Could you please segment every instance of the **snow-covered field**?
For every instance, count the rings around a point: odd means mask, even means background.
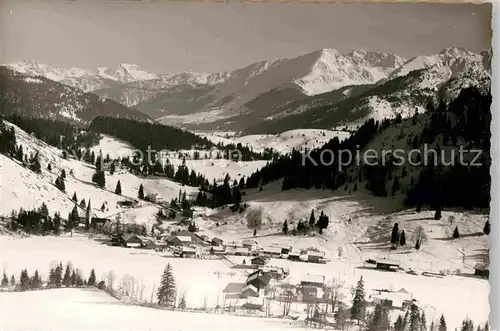
[[[127,305],[122,304],[105,293],[96,290],[84,289],[56,289],[43,291],[0,293],[0,309],[2,313],[0,328],[7,330],[49,330],[56,331],[79,330],[184,330],[215,330],[219,331],[232,330],[269,330],[278,331],[292,328],[288,322],[282,320],[231,316],[227,315],[178,312]],[[30,311],[30,318],[19,317],[21,311]]]
[[[49,267],[59,260],[65,263],[69,261],[87,277],[91,268],[95,268],[98,280],[102,279],[107,280],[106,274],[112,270],[115,275],[115,288],[119,287],[122,277],[133,276],[136,282],[145,286],[144,299],[149,300],[152,290],[158,286],[162,271],[168,262],[172,265],[179,293],[185,293],[188,307],[202,307],[206,299],[208,307],[213,307],[217,302],[222,303],[223,299],[221,292],[228,282],[236,282],[244,280],[245,275],[237,270],[233,270],[219,260],[199,260],[172,258],[166,258],[157,253],[149,251],[105,246],[84,237],[35,237],[19,239],[3,236],[0,240],[2,251],[0,262],[8,276],[14,272],[17,278],[20,270],[27,268],[32,273],[37,268],[43,278],[47,279]],[[487,320],[489,311],[488,298],[489,285],[486,280],[460,276],[448,276],[443,279],[397,273],[383,272],[362,268],[358,261],[335,261],[325,264],[317,264],[294,262],[283,260],[271,260],[270,265],[283,266],[289,269],[291,276],[285,282],[296,283],[307,273],[322,275],[329,281],[334,277],[345,281],[344,291],[346,302],[350,301],[350,288],[355,285],[360,276],[364,277],[367,296],[374,288],[384,288],[397,290],[403,288],[412,293],[426,312],[428,319],[437,318],[444,312],[450,329],[458,326],[467,315],[475,322],[482,323]],[[303,306],[294,303],[291,310],[296,314],[303,314]],[[474,301],[474,305],[455,305],[461,301]],[[193,273],[194,262],[197,271]],[[19,327],[22,324],[11,324]]]
[[[316,129],[295,129],[278,134],[268,135],[253,135],[225,137],[215,134],[199,134],[216,143],[231,144],[231,143],[236,144],[240,143],[244,146],[248,146],[258,152],[262,151],[266,148],[271,148],[280,153],[288,153],[295,149],[311,149],[319,147],[323,145],[334,137],[338,137],[341,140],[348,138],[350,134],[349,132],[341,131],[335,131]]]

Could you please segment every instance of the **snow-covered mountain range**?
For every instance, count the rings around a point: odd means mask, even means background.
[[[141,69],[136,65],[132,64],[121,64],[116,68],[101,67],[94,69],[69,68],[69,69],[56,68],[49,65],[43,64],[33,61],[28,61],[24,62],[16,62],[5,65],[9,68],[20,73],[32,76],[42,76],[57,82],[77,88],[87,92],[117,84],[124,84],[139,81],[150,80],[158,78],[157,74],[150,73]]]
[[[436,54],[417,56],[406,60],[396,54],[355,50],[344,54],[334,49],[324,49],[291,58],[257,62],[233,71],[209,74],[190,71],[174,75],[147,72],[134,65],[121,64],[118,69],[100,68],[87,70],[77,69],[59,69],[33,62],[18,62],[7,65],[12,70],[30,76],[40,76],[117,101],[128,107],[132,107],[163,123],[178,125],[194,129],[244,130],[249,127],[295,115],[299,115],[310,120],[309,112],[318,112],[318,107],[322,107],[331,112],[335,104],[345,99],[363,98],[370,107],[360,106],[364,110],[372,107],[373,117],[395,116],[399,111],[404,116],[423,106],[422,101],[426,98],[447,97],[454,97],[464,87],[475,86],[489,90],[491,51],[475,53],[459,47],[446,49]],[[390,100],[379,95],[382,88],[387,98],[388,91],[384,88],[389,82]],[[302,127],[294,125],[282,129],[287,130]],[[331,128],[316,121],[320,128]],[[367,92],[372,98],[366,98]],[[418,71],[418,75],[411,74]]]

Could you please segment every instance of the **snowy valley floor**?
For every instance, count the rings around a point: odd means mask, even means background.
[[[214,306],[223,300],[222,289],[230,282],[236,282],[245,280],[245,274],[241,271],[232,269],[220,260],[203,260],[168,258],[156,252],[136,249],[128,249],[103,245],[84,237],[43,237],[17,238],[0,236],[1,257],[0,264],[8,275],[14,273],[17,279],[21,269],[27,268],[31,275],[37,268],[43,278],[47,280],[49,267],[60,261],[64,264],[69,261],[87,277],[91,268],[95,268],[98,280],[107,278],[107,273],[112,270],[116,278],[113,286],[118,287],[126,275],[131,276],[145,287],[144,297],[148,302],[152,290],[158,286],[162,272],[167,263],[171,263],[177,283],[178,293],[185,293],[188,307],[203,307],[205,300],[208,306]],[[405,273],[382,272],[363,268],[361,264],[355,262],[335,261],[325,264],[316,264],[275,260],[271,260],[270,265],[289,267],[291,277],[285,282],[296,283],[307,273],[324,275],[328,281],[334,277],[347,281],[343,290],[346,297],[346,303],[350,301],[350,289],[362,275],[365,281],[366,293],[370,294],[372,289],[383,288],[398,290],[403,288],[412,293],[424,309],[429,320],[444,314],[450,328],[458,327],[463,319],[468,316],[477,323],[483,323],[487,320],[489,312],[488,295],[489,285],[486,280],[470,277],[453,275],[442,278],[409,275]],[[166,312],[146,312],[142,318],[142,308],[123,307],[119,309],[113,306],[106,305],[111,311],[110,315],[105,314],[102,321],[100,315],[94,314],[93,309],[100,310],[101,305],[85,305],[81,302],[76,310],[62,304],[68,315],[75,314],[85,316],[95,316],[94,325],[84,324],[91,329],[107,329],[115,324],[101,324],[114,319],[110,317],[122,308],[127,320],[136,315],[137,321],[144,320],[145,325],[137,324],[137,328],[148,329],[161,314],[170,315]],[[15,310],[9,296],[26,296],[26,302],[33,306],[33,311],[44,311],[46,303],[53,300],[36,299],[36,296],[42,296],[51,291],[19,293],[0,293],[0,310],[7,318],[3,329],[32,329],[24,319],[18,319],[19,315],[14,313],[27,308],[21,304]],[[300,304],[292,304],[291,315],[304,315],[304,306]],[[47,329],[64,329],[65,324],[64,319],[53,326],[47,324]],[[200,322],[191,328],[207,330],[211,325]],[[279,316],[282,308],[278,302],[272,306],[272,312]],[[261,326],[244,325],[254,331]],[[474,304],[456,305],[456,302],[473,302]],[[128,329],[135,328],[131,325],[120,324]],[[232,324],[226,324],[224,319],[223,324],[230,330]],[[272,325],[269,329],[277,329]]]
[[[184,331],[197,330],[203,331],[248,330],[281,330],[290,329],[290,322],[274,319],[252,318],[223,315],[167,311],[163,310],[122,304],[105,293],[97,290],[85,289],[56,289],[28,292],[22,292],[0,293],[0,310],[2,314],[0,321],[0,329],[14,331],[37,330],[65,331],[78,330],[162,330],[169,331],[180,330]],[[22,314],[29,311],[31,315],[27,318]]]

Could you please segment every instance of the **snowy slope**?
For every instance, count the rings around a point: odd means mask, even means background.
[[[141,178],[120,170],[113,175],[106,171],[106,189],[101,189],[90,181],[95,170],[94,166],[74,159],[63,159],[61,151],[33,137],[14,125],[17,143],[22,145],[25,154],[39,152],[42,174],[36,174],[15,161],[1,154],[0,171],[2,178],[0,185],[2,196],[1,215],[10,216],[12,210],[26,209],[40,206],[42,202],[46,202],[50,213],[60,212],[62,217],[66,218],[69,212],[73,209],[74,203],[71,199],[72,195],[76,192],[78,200],[85,199],[87,203],[90,198],[94,214],[106,217],[112,217],[119,213],[122,217],[123,222],[133,222],[146,225],[149,229],[155,221],[154,216],[159,206],[145,202],[140,202],[139,209],[131,210],[123,209],[117,205],[118,201],[133,199],[137,198],[139,186],[143,184],[145,193],[156,193],[161,198],[167,201],[178,196],[180,189],[190,195],[194,194],[198,191],[192,187],[180,185],[164,178]],[[67,176],[65,181],[66,193],[61,192],[54,185],[55,180],[59,175],[63,168]],[[115,195],[114,190],[119,179],[122,189],[122,195]],[[50,162],[53,171],[48,171],[47,167]],[[104,203],[106,208],[103,213],[100,208]],[[108,142],[103,146],[110,146],[109,142],[111,138],[107,137]],[[74,176],[69,175],[72,169]],[[84,209],[79,211],[84,215]]]

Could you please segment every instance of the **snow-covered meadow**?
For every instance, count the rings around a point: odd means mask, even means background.
[[[233,330],[271,330],[276,331],[289,330],[293,327],[290,322],[277,319],[270,319],[232,316],[228,315],[170,311],[122,304],[105,293],[96,290],[84,289],[56,289],[43,291],[0,293],[0,309],[2,313],[0,328],[13,331],[38,330],[66,331],[71,330],[161,330],[169,331],[178,330],[226,331]],[[20,316],[20,311],[30,311],[30,318],[24,318]],[[293,325],[295,329],[304,329]]]

